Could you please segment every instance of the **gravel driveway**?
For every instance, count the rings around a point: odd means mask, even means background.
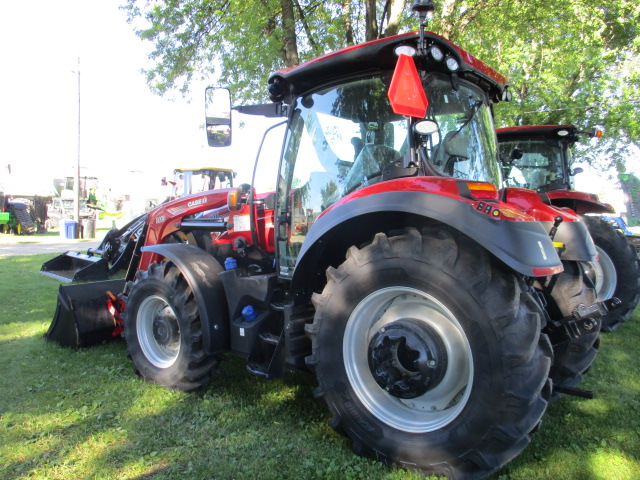
[[[94,248],[98,246],[102,239],[65,239],[64,237],[52,236],[22,236],[4,235],[0,234],[0,257],[14,256],[19,255],[50,254],[53,256],[70,250],[85,253],[88,248]]]

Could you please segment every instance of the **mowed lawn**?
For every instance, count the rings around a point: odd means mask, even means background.
[[[59,282],[37,273],[50,254],[0,258],[0,479],[365,479],[418,479],[424,476],[411,472],[387,468],[373,460],[352,455],[349,442],[328,427],[329,411],[311,395],[316,382],[312,374],[294,373],[277,380],[262,380],[245,371],[243,360],[230,354],[212,383],[204,390],[189,394],[171,391],[144,382],[135,376],[122,341],[74,352],[43,340],[54,313]],[[615,333],[603,335],[599,355],[581,386],[596,392],[593,401],[565,396],[548,407],[543,423],[525,452],[490,478],[497,479],[573,479],[640,480],[640,317],[637,313]]]

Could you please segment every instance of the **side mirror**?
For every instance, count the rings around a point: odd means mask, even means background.
[[[230,91],[225,88],[219,88],[207,87],[205,93],[205,113],[206,119],[205,126],[207,135],[208,145],[212,147],[216,147],[227,146],[231,144],[231,98]]]
[[[571,173],[572,176],[574,176],[578,174],[583,172],[584,171],[583,168],[579,167],[575,167]]]

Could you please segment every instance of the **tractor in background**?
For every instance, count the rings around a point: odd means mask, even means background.
[[[604,300],[616,296],[621,303],[606,314],[603,320],[603,331],[613,331],[630,318],[640,299],[640,270],[635,249],[631,241],[610,218],[615,215],[615,210],[611,205],[601,202],[597,195],[574,190],[574,176],[582,172],[580,167],[574,168],[573,146],[583,136],[600,138],[602,131],[594,130],[589,132],[581,131],[573,125],[541,125],[501,128],[497,130],[500,156],[504,170],[505,185],[536,190],[545,202],[557,207],[570,209],[578,214],[589,230],[598,252],[598,260],[590,263],[590,274],[596,287],[598,298]]]

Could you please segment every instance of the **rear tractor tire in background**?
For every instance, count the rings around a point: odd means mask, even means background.
[[[443,228],[423,230],[410,229],[396,236],[376,235],[372,243],[361,249],[351,247],[342,266],[327,269],[327,283],[322,294],[314,294],[315,320],[305,328],[312,341],[312,353],[306,361],[315,371],[319,385],[315,395],[324,399],[333,416],[331,427],[352,439],[353,452],[406,468],[456,478],[481,478],[497,470],[525,449],[544,412],[551,392],[548,378],[552,353],[548,337],[540,332],[543,312],[525,284],[468,237]]]
[[[30,213],[28,204],[21,202],[13,202],[8,204],[8,210],[13,213],[17,223],[18,224],[14,227],[17,234],[32,234],[36,232],[36,226]]]
[[[554,387],[577,387],[583,379],[584,374],[589,370],[596,357],[600,342],[600,333],[602,322],[602,318],[594,320],[592,329],[577,338],[568,338],[563,332],[549,333],[554,353],[554,358],[550,373],[550,377]],[[563,265],[564,269],[561,273],[550,278],[549,283],[550,297],[548,301],[548,312],[552,320],[559,320],[570,316],[576,307],[581,304],[588,306],[593,305],[596,301],[596,291],[591,285],[591,281],[586,276],[582,263],[564,261]],[[554,392],[552,397],[553,401],[559,397],[560,393]]]
[[[609,223],[596,216],[581,216],[581,220],[585,223],[596,246],[599,256],[599,260],[590,264],[592,270],[591,275],[594,277],[599,300],[606,300],[612,297],[616,297],[622,302],[619,306],[613,309],[604,317],[602,331],[609,332],[615,330],[630,318],[640,299],[640,270],[636,253],[634,248],[622,233],[618,231]]]
[[[207,384],[219,361],[219,357],[215,355],[207,355],[203,349],[202,326],[195,299],[192,291],[183,275],[175,265],[168,260],[162,263],[150,265],[148,271],[137,271],[135,282],[129,284],[127,288],[124,335],[127,343],[127,354],[132,359],[136,373],[148,381],[169,388],[186,391],[191,391]]]

